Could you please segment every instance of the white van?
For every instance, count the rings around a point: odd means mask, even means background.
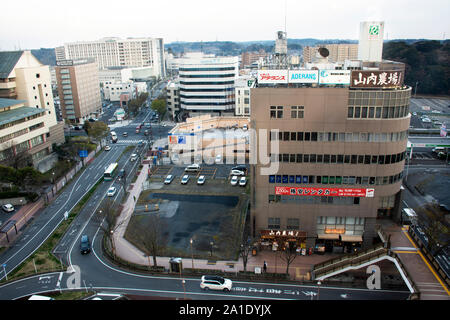
[[[195,172],[200,170],[200,165],[198,164],[192,164],[190,165],[185,168],[185,172]]]

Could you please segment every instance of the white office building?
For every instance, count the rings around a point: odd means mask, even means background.
[[[235,96],[234,91],[235,81],[239,74],[238,67],[239,61],[238,57],[215,57],[202,55],[192,56],[179,59],[179,82],[180,108],[189,114],[190,117],[202,114],[221,115],[233,115],[235,106]]]
[[[63,57],[74,60],[78,59],[93,58],[97,61],[100,70],[110,67],[144,67],[151,68],[151,75],[157,77],[165,77],[164,47],[163,38],[129,38],[125,39],[115,38],[104,38],[96,41],[87,41],[68,43],[64,43],[64,50],[57,48],[57,57]]]
[[[360,23],[360,30],[358,48],[358,59],[364,61],[381,62],[382,60],[383,39],[384,31],[384,22],[376,21],[367,21]]]

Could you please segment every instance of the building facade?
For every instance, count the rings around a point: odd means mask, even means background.
[[[250,88],[256,80],[250,76],[243,76],[236,80],[235,89],[236,100],[235,113],[236,116],[246,116],[246,117],[250,116],[250,108],[251,104],[250,99]]]
[[[69,43],[64,44],[64,56],[60,51],[57,55],[65,58],[74,60],[79,59],[93,58],[97,61],[99,69],[104,69],[110,67],[144,67],[151,68],[150,76],[165,78],[164,45],[162,38],[129,38],[125,39],[115,38],[105,38],[95,41],[88,41]]]
[[[223,115],[234,115],[235,99],[234,90],[235,80],[238,75],[238,57],[201,57],[199,58],[186,58],[180,59],[179,66],[179,80],[180,102],[180,108],[189,113],[190,117],[202,114]]]
[[[241,55],[240,69],[248,68],[255,62],[257,62],[260,58],[264,58],[268,56],[268,54],[262,49],[257,52],[243,52]]]
[[[167,84],[166,89],[166,103],[168,112],[172,120],[178,119],[177,118],[177,116],[180,110],[180,109],[179,87],[178,82],[172,81],[171,81]]]
[[[403,85],[401,81],[395,81],[395,86],[377,86],[367,80],[371,73],[353,71],[347,85],[309,85],[287,87],[282,85],[261,86],[251,89],[252,112],[250,124],[268,147],[269,165],[257,163],[252,166],[250,179],[252,190],[251,225],[253,235],[260,238],[263,245],[284,247],[293,242],[298,246],[309,248],[317,247],[330,252],[349,252],[357,248],[371,245],[376,235],[375,226],[377,219],[388,217],[398,210],[410,119],[409,108],[411,88]],[[375,72],[379,84],[386,75],[393,77],[393,72]],[[267,137],[261,135],[260,130],[266,131]],[[274,168],[264,172],[270,165]]]
[[[84,59],[82,60],[67,60],[57,61],[57,66],[55,67],[58,86],[58,94],[60,98],[60,107],[62,112],[63,118],[75,123],[82,124],[90,117],[99,115],[102,106],[97,63],[92,59]]]
[[[346,60],[351,60],[358,59],[358,44],[324,44],[326,45],[317,46],[313,47],[307,46],[303,48],[303,63],[312,63],[315,59],[319,48],[323,47],[328,49],[329,53],[328,60],[331,62],[343,62]]]

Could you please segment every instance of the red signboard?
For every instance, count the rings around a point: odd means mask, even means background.
[[[302,187],[275,187],[275,195],[286,195],[309,196],[329,196],[352,197],[374,197],[374,189],[356,188],[324,188]]]

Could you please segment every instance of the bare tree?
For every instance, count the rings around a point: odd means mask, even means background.
[[[164,249],[167,245],[168,239],[168,235],[165,231],[167,226],[165,222],[160,218],[158,214],[151,214],[140,221],[141,223],[136,223],[137,240],[141,245],[140,247],[149,258],[149,264],[151,255],[153,258],[153,266],[157,268],[157,262],[156,257],[162,253]]]
[[[247,265],[250,253],[252,252],[253,246],[257,239],[250,237],[249,232],[244,232],[240,246],[239,251],[239,256],[242,258],[244,271],[247,271]]]
[[[296,259],[297,255],[296,251],[297,247],[291,243],[288,242],[288,244],[282,252],[280,256],[281,259],[285,262],[286,262],[286,274],[289,274],[289,267],[292,262]]]
[[[10,140],[2,144],[0,148],[5,155],[6,155],[6,159],[2,161],[3,165],[14,167],[12,168],[18,169],[24,167],[33,165],[31,156],[27,149],[18,149],[19,145],[12,140]]]

